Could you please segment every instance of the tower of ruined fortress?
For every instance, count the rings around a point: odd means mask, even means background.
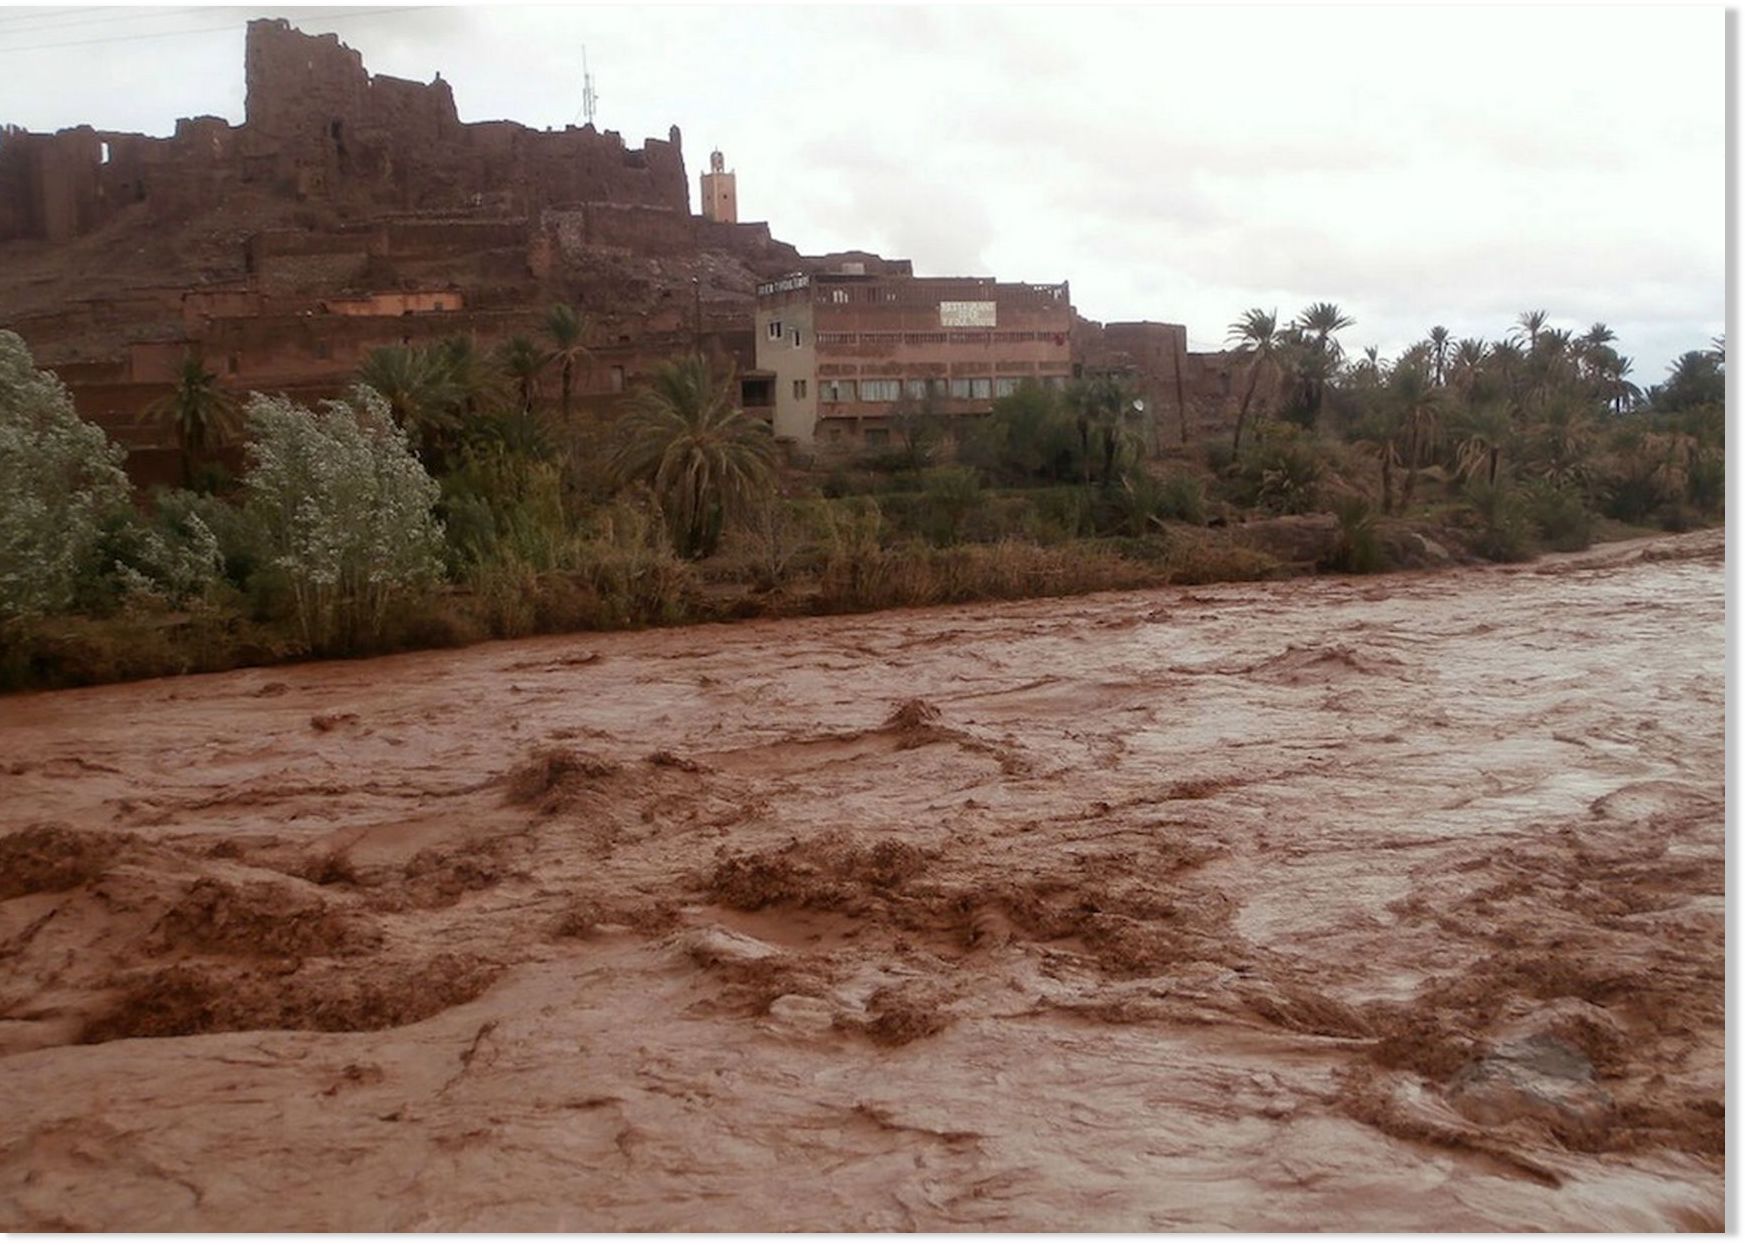
[[[128,206],[141,203],[148,215],[174,221],[211,209],[242,187],[296,201],[330,204],[356,214],[485,210],[528,217],[547,207],[586,202],[623,204],[689,215],[688,185],[678,129],[629,149],[619,134],[587,127],[541,132],[510,121],[460,122],[451,90],[438,74],[430,84],[367,73],[360,54],[331,35],[307,36],[282,19],[250,21],[246,41],[246,119],[239,127],[213,116],[179,120],[171,138],[99,131],[86,125],[43,135],[10,128],[0,132],[0,242],[25,238],[61,242],[94,231]]]

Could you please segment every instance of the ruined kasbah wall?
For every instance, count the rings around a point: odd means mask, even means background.
[[[238,187],[249,186],[292,200],[321,202],[355,211],[462,211],[487,207],[528,217],[549,204],[601,202],[662,207],[687,216],[689,199],[679,131],[629,150],[620,135],[587,127],[539,132],[506,120],[461,124],[450,88],[439,76],[428,85],[367,73],[359,54],[329,35],[306,36],[282,20],[258,20],[247,27],[247,120],[238,128],[211,116],[180,121],[170,138],[102,132],[84,126],[48,134],[0,130],[0,243],[20,238],[60,242],[95,230],[129,205],[145,204],[148,215],[184,218],[215,207]]]

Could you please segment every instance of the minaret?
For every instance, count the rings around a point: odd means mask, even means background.
[[[735,173],[725,170],[723,155],[718,149],[710,155],[710,171],[701,175],[701,209],[703,217],[708,220],[729,223],[737,222]]]

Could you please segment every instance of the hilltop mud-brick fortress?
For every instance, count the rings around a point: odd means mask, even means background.
[[[692,215],[680,130],[631,149],[618,134],[589,127],[537,131],[510,121],[461,122],[447,81],[421,83],[368,73],[359,54],[330,34],[310,37],[281,20],[254,20],[246,31],[246,119],[237,127],[215,116],[180,120],[166,138],[77,127],[50,134],[0,130],[0,325],[15,330],[69,385],[79,410],[130,449],[129,469],[141,485],[175,480],[177,457],[141,412],[171,387],[184,356],[197,354],[228,388],[315,398],[340,392],[372,349],[469,334],[487,348],[516,333],[534,335],[550,304],[566,300],[592,316],[594,359],[577,381],[581,409],[605,414],[657,362],[696,349],[753,372],[756,287],[781,276],[846,270],[905,276],[910,264],[859,252],[809,257],[772,237],[768,224],[738,222],[733,178],[716,155],[703,178],[702,212]],[[1172,324],[1100,325],[1073,316],[1075,366],[1132,373],[1151,401],[1161,443],[1173,442],[1185,402],[1192,436],[1227,423],[1228,361],[1185,353],[1185,330]]]

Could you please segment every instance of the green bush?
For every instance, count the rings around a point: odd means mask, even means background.
[[[1374,506],[1366,496],[1347,494],[1334,500],[1333,511],[1339,523],[1339,537],[1333,553],[1323,568],[1352,574],[1369,574],[1384,570],[1386,563],[1377,530],[1377,514]]]
[[[938,467],[924,473],[925,534],[932,543],[942,546],[955,544],[959,541],[967,519],[981,502],[981,484],[979,471],[968,467]]]
[[[1592,542],[1593,518],[1580,491],[1573,487],[1542,483],[1525,490],[1525,512],[1544,548],[1560,551],[1576,551],[1588,548]]]
[[[1520,562],[1532,557],[1534,550],[1530,535],[1530,522],[1521,499],[1510,487],[1500,483],[1494,486],[1475,480],[1466,487],[1465,496],[1472,513],[1471,543],[1475,554],[1493,562]]]
[[[1717,515],[1724,509],[1726,476],[1724,460],[1717,454],[1712,455],[1705,452],[1696,455],[1688,468],[1686,479],[1685,500],[1699,511]]]

